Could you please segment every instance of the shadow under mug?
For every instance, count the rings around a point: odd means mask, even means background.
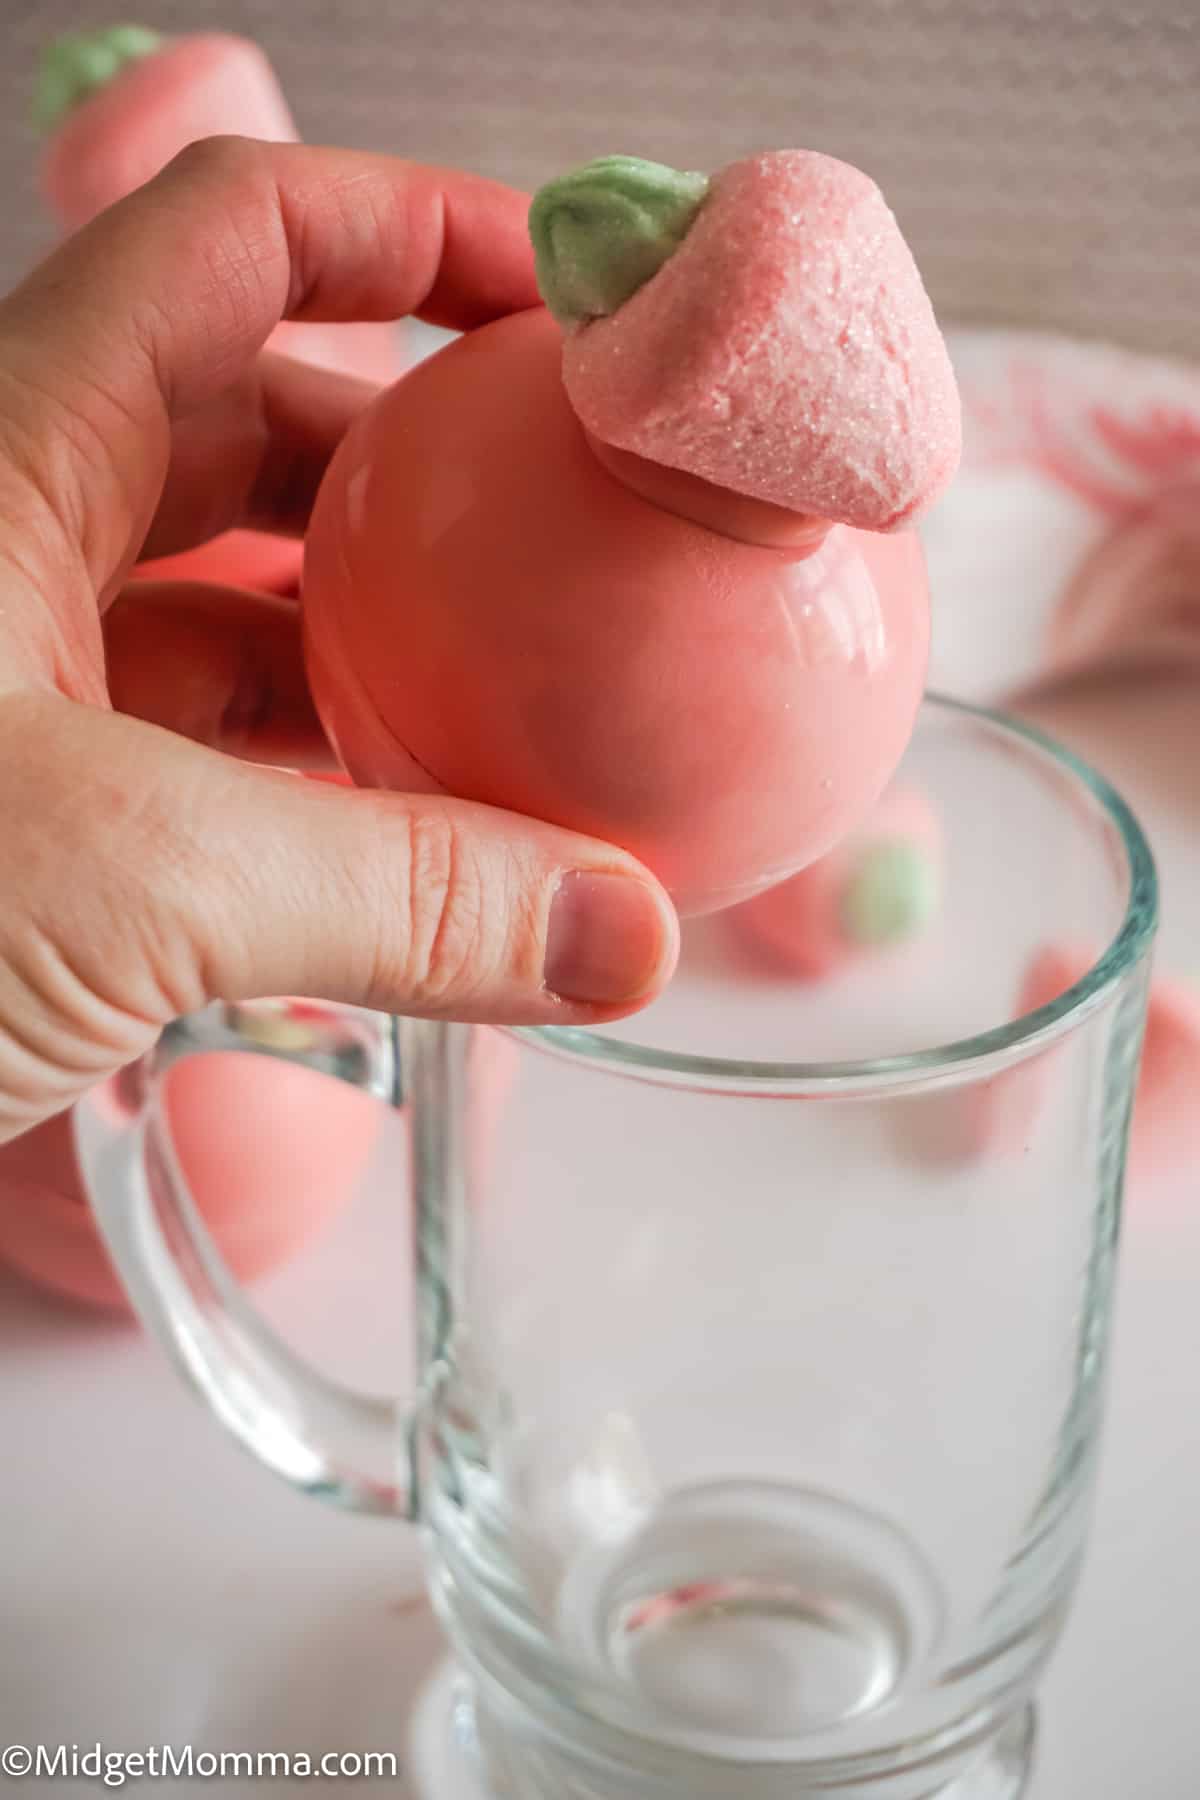
[[[113,1093],[79,1108],[77,1138],[102,1232],[141,1317],[234,1436],[295,1486],[347,1506],[421,1520],[433,1599],[452,1639],[460,1685],[433,1703],[414,1770],[424,1793],[529,1800],[922,1800],[1009,1800],[1028,1775],[1033,1687],[1061,1626],[1079,1565],[1095,1461],[1125,1152],[1157,910],[1154,865],[1136,821],[1108,784],[1034,732],[985,712],[929,699],[901,772],[941,821],[941,909],[920,940],[804,984],[757,965],[728,915],[688,923],[679,979],[646,1014],[605,1031],[465,1027],[310,1007],[300,1040],[272,1029],[270,1011],[224,1008],[178,1024]],[[304,1366],[260,1321],[216,1258],[186,1193],[165,1124],[161,1075],[182,1053],[234,1047],[292,1056],[406,1109],[415,1280],[418,1394],[397,1401],[353,1393]],[[1062,936],[1098,951],[1083,980],[1033,1015],[1013,1017],[1030,959]]]

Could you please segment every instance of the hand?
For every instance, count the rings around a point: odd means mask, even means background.
[[[467,803],[342,790],[254,764],[253,757],[300,766],[327,756],[304,680],[296,607],[261,595],[202,587],[124,584],[137,556],[174,553],[234,525],[301,533],[327,458],[368,391],[353,381],[258,352],[280,319],[377,320],[412,314],[464,328],[537,302],[520,196],[481,180],[363,155],[220,138],[190,149],[154,182],[78,234],[0,306],[0,817],[4,857],[0,913],[0,1142],[52,1114],[149,1047],[169,1019],[213,1001],[295,993],[426,1015],[514,1022],[596,1023],[635,1009],[662,988],[676,958],[677,922],[663,889],[629,855],[557,828]]]

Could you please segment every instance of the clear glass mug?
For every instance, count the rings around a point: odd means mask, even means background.
[[[941,818],[941,912],[920,940],[813,984],[786,980],[755,963],[727,916],[690,923],[679,980],[646,1015],[611,1030],[469,1028],[310,1008],[296,1041],[254,1008],[182,1022],[110,1098],[79,1110],[79,1143],[103,1233],[138,1310],[231,1432],[291,1483],[339,1503],[421,1520],[431,1588],[461,1672],[431,1697],[412,1750],[421,1793],[531,1800],[1007,1799],[1025,1784],[1032,1734],[1030,1695],[1061,1625],[1080,1561],[1095,1459],[1125,1152],[1157,907],[1154,865],[1135,819],[1105,783],[1036,734],[983,712],[929,700],[902,772]],[[269,1333],[217,1263],[180,1181],[161,1109],[161,1071],[184,1052],[234,1045],[300,1057],[408,1109],[414,1257],[419,1388],[412,1401],[354,1395],[309,1370]],[[1079,985],[1029,1016],[1013,1016],[1029,960],[1062,936],[1095,945],[1096,961]]]

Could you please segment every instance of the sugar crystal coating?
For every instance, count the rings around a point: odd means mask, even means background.
[[[909,522],[933,502],[957,468],[962,443],[959,404],[949,357],[911,254],[877,186],[862,172],[820,153],[785,149],[737,162],[715,176],[682,243],[666,263],[610,316],[585,323],[564,340],[563,374],[571,403],[584,426],[603,442],[743,494],[855,527],[888,531]]]

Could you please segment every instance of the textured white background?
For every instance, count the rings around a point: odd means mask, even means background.
[[[992,322],[1055,325],[1200,357],[1200,183],[1195,119],[1200,81],[1200,12],[1191,0],[688,0],[296,0],[134,0],[127,12],[166,29],[231,28],[260,37],[278,67],[307,136],[467,166],[530,185],[581,159],[618,150],[708,169],[752,149],[791,143],[825,149],[865,165],[883,184],[917,253],[938,306],[947,316]],[[7,203],[0,218],[0,280],[11,280],[45,238],[31,207],[34,139],[25,122],[37,51],[57,31],[112,22],[113,0],[0,0],[0,174]]]

